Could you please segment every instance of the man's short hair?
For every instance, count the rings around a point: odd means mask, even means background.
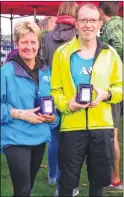
[[[76,18],[75,16],[76,20],[78,19],[78,15],[80,10],[82,7],[86,7],[91,9],[96,10],[99,12],[100,18],[99,18],[101,21],[102,17],[102,16],[100,8],[93,3],[91,2],[92,3],[86,2],[84,2],[78,6],[76,10]]]
[[[103,1],[101,2],[100,0],[99,5],[99,6],[107,16],[117,16],[119,11],[119,1],[112,1],[114,2],[108,1]]]

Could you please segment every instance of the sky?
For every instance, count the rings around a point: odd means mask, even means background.
[[[2,34],[6,35],[11,34],[11,26],[10,19],[9,18],[5,18],[1,17],[1,30]],[[13,19],[13,28],[15,24],[15,23],[19,21],[30,20],[31,21],[32,20],[33,22],[34,18],[33,16],[28,16],[30,17],[25,17],[17,19]],[[41,19],[44,17],[42,16],[38,16],[35,18]],[[8,15],[1,15],[4,16],[10,16]]]

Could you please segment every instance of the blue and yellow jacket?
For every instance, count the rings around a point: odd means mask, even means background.
[[[56,122],[50,124],[46,123],[36,124],[35,125],[22,120],[19,120],[13,119],[10,113],[11,108],[22,109],[33,109],[34,107],[34,100],[36,97],[36,90],[37,88],[34,81],[25,71],[22,67],[17,64],[10,61],[1,67],[1,144],[2,148],[9,145],[36,145],[47,142],[49,141],[51,136],[50,131],[54,127],[58,126],[59,122],[59,118],[57,115]],[[38,95],[41,96],[49,96],[50,94],[50,72],[49,68],[44,66],[44,67],[38,70],[39,86],[38,91]]]
[[[70,56],[75,52],[81,49],[78,41],[75,36],[71,41],[65,44],[57,49],[54,55],[52,67],[51,86],[51,94],[53,95],[57,109],[61,112],[61,131],[66,131],[94,129],[98,129],[113,128],[113,123],[111,109],[111,103],[117,103],[122,101],[122,63],[119,56],[115,50],[110,46],[105,44],[98,40],[98,47],[96,51],[95,57],[95,61],[94,63],[90,81],[91,84],[98,88],[111,91],[112,97],[110,101],[106,102],[100,102],[97,106],[93,108],[89,108],[88,110],[82,109],[76,112],[71,112],[68,107],[69,102],[76,93],[76,89],[71,75],[70,68]],[[93,100],[95,100],[97,92],[93,91]]]

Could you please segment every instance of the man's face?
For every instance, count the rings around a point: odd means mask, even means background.
[[[101,27],[101,21],[99,20],[100,16],[99,12],[97,11],[99,10],[89,8],[84,6],[80,9],[78,14],[78,18],[76,22],[76,27],[78,31],[79,35],[80,38],[85,41],[90,41],[96,39],[96,36],[98,31]]]

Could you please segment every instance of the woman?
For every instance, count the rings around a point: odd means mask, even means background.
[[[14,31],[14,35],[15,41],[18,51],[17,55],[13,56],[9,62],[2,66],[1,71],[1,78],[2,82],[1,93],[1,116],[2,128],[1,139],[2,151],[5,153],[13,185],[14,192],[14,196],[30,196],[31,190],[33,186],[35,179],[37,173],[43,158],[46,142],[50,141],[50,128],[57,127],[59,119],[54,115],[43,115],[38,112],[40,107],[34,109],[34,103],[35,99],[44,96],[48,96],[50,91],[50,72],[37,57],[38,49],[39,49],[40,35],[41,34],[40,29],[34,22],[20,22],[15,25]]]
[[[75,16],[77,5],[75,2],[62,2],[60,6],[57,15],[56,25],[54,29],[46,34],[43,41],[44,48],[43,46],[43,51],[40,50],[40,58],[44,60],[45,64],[51,67],[52,67],[52,61],[55,50],[59,47],[65,43],[70,41],[77,33],[77,31],[75,27]],[[52,133],[51,140],[48,145],[48,165],[49,169],[48,178],[48,183],[50,184],[54,184],[56,183],[56,179],[59,175],[58,170],[58,149],[59,127],[57,128],[55,128]],[[78,189],[74,189],[73,194],[74,196],[78,194],[79,192],[79,190]],[[56,190],[56,192],[55,196],[59,195],[58,194],[58,190]]]

